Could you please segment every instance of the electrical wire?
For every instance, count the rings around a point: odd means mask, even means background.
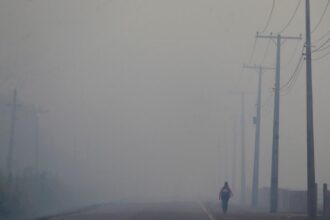
[[[290,86],[290,85],[295,79],[297,73],[300,67],[303,60],[303,56],[301,55],[298,62],[297,66],[296,66],[294,71],[293,74],[292,73],[289,79],[285,84],[280,87],[280,90],[286,89],[285,88]]]
[[[297,71],[295,79],[291,84],[289,88],[288,86],[287,93],[287,94],[291,91],[298,79],[300,75],[302,68],[303,70],[304,64],[305,59],[304,59],[299,68]]]
[[[330,1],[330,0],[328,0],[328,1],[324,9],[320,18],[318,22],[311,32],[312,33],[314,33],[317,29],[321,23],[327,11]]]
[[[291,90],[295,84],[298,78],[304,63],[304,57],[303,52],[305,48],[304,46],[302,49],[302,51],[301,56],[300,56],[297,64],[295,68],[293,73],[291,75],[289,79],[285,84],[280,87],[280,91],[281,91],[283,95],[287,95]],[[283,94],[284,93],[286,94]]]
[[[301,4],[302,0],[298,0],[298,3],[294,11],[292,16],[291,17],[288,22],[280,32],[281,33],[282,33],[288,28],[295,17],[299,8]]]
[[[283,91],[281,92],[285,92],[281,94],[284,96],[284,95],[288,95],[291,91],[297,81],[299,77],[299,75],[302,69],[304,62],[301,62],[301,63],[296,70],[296,71],[295,75],[294,80],[292,80],[290,84],[286,89],[287,90]]]
[[[327,37],[328,34],[330,34],[330,30],[328,31],[317,40],[313,42],[313,44],[317,43],[321,41],[326,37]]]
[[[303,62],[298,66],[296,67],[298,67],[295,73],[294,74],[294,78],[291,79],[293,80],[291,80],[289,85],[284,89],[286,90],[281,90],[281,95],[283,95],[284,96],[289,94],[297,81],[299,77],[299,75],[302,69],[304,63]]]
[[[330,48],[330,44],[325,47],[321,48],[315,52],[320,52],[325,50],[329,48]]]
[[[329,41],[330,43],[330,38],[329,38],[324,42],[316,49],[312,51],[312,53],[320,51]]]
[[[265,25],[265,27],[264,27],[262,32],[264,33],[268,27],[270,23],[273,13],[275,6],[275,0],[273,0],[271,10],[268,17],[267,21]]]
[[[330,51],[327,52],[327,53],[319,57],[312,59],[315,61],[317,61],[322,59],[328,56],[329,54],[330,56]]]
[[[289,59],[289,60],[284,66],[285,68],[290,65],[297,53],[297,51],[299,47],[299,42],[301,41],[297,40],[294,51],[293,52]]]

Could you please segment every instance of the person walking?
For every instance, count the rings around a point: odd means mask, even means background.
[[[228,184],[228,182],[225,182],[223,187],[221,189],[219,195],[219,200],[221,200],[222,204],[222,209],[224,214],[226,214],[227,213],[229,200],[233,195],[233,194]]]

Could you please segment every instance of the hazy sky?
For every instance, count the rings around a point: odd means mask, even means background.
[[[0,0],[0,69],[3,78],[1,92],[10,94],[14,86],[18,87],[19,101],[39,106],[48,111],[40,116],[41,138],[41,162],[44,169],[53,171],[70,182],[74,182],[85,187],[93,186],[115,198],[123,198],[163,196],[217,196],[217,190],[225,179],[231,180],[232,152],[235,126],[238,148],[240,144],[239,121],[240,113],[240,91],[246,91],[246,162],[247,182],[251,187],[254,140],[254,126],[251,122],[255,112],[257,77],[256,71],[250,70],[241,71],[243,64],[260,64],[268,44],[269,49],[263,65],[275,66],[275,45],[262,38],[256,42],[255,53],[249,63],[256,32],[264,29],[272,4],[272,0],[89,0]],[[295,85],[288,95],[281,95],[280,146],[280,187],[306,188],[306,176],[305,71],[304,66]],[[330,182],[329,167],[330,120],[328,114],[330,107],[328,100],[330,78],[328,74],[330,56],[313,63],[316,166],[318,183]],[[268,186],[270,181],[270,168],[273,109],[272,89],[274,82],[274,72],[268,71],[264,73],[263,94],[260,182],[262,186]],[[279,32],[289,20],[299,0],[277,0],[269,26],[264,34]],[[285,41],[282,47],[282,84],[286,82],[294,71],[301,53],[303,42]],[[305,33],[303,1],[295,18],[283,35],[298,36]],[[316,24],[326,4],[326,0],[312,1],[312,28]],[[330,9],[311,38],[316,40],[329,30],[330,24]],[[229,174],[226,174],[226,161],[228,161]],[[328,50],[314,56],[325,54]],[[292,62],[288,63],[293,54]]]

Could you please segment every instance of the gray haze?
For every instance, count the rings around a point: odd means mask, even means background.
[[[219,188],[225,180],[232,180],[232,152],[235,126],[238,148],[240,144],[239,122],[240,118],[240,90],[249,92],[246,101],[246,161],[247,183],[251,187],[255,128],[251,120],[255,113],[257,74],[252,70],[242,70],[242,64],[260,64],[267,44],[267,40],[258,40],[252,63],[249,62],[256,31],[262,31],[272,4],[272,0],[141,0],[137,1],[103,0],[1,0],[0,5],[0,89],[3,105],[11,103],[13,89],[17,87],[19,104],[36,106],[44,110],[39,115],[40,169],[54,173],[67,184],[100,196],[105,200],[166,199],[187,199],[199,197],[208,197],[216,199]],[[305,189],[306,183],[305,69],[303,69],[292,91],[281,98],[280,145],[280,187]],[[330,182],[329,168],[330,142],[330,105],[327,97],[330,93],[329,56],[313,63],[316,165],[317,171],[316,176],[319,183]],[[274,81],[274,71],[265,72],[263,95],[260,181],[262,186],[269,186],[272,132],[273,100],[269,99]],[[18,126],[15,148],[15,173],[34,165],[33,132],[26,124],[34,124],[28,113],[19,109],[17,122]],[[298,1],[278,0],[267,32],[277,33],[288,21]],[[298,52],[291,63],[287,64],[295,49],[296,41],[286,41],[282,49],[282,83],[286,82],[294,70],[299,58]],[[305,34],[303,4],[285,35]],[[1,130],[1,167],[5,167],[8,144],[8,130]],[[316,24],[326,1],[312,1],[312,26]],[[312,41],[328,31],[330,26],[329,11],[317,31],[312,36]],[[272,67],[275,62],[275,48],[271,42],[265,64]],[[239,191],[239,169],[234,193]],[[1,122],[9,124],[10,117],[6,116]]]

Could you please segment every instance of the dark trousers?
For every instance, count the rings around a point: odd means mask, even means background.
[[[229,200],[222,200],[222,207],[223,213],[226,213],[227,212]]]

